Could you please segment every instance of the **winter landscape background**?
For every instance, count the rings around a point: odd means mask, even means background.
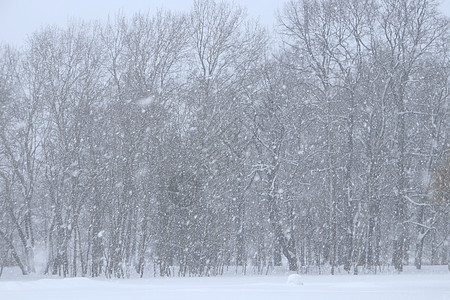
[[[438,11],[438,3],[430,0],[309,0],[280,3],[277,26],[272,32],[246,15],[244,7],[226,2],[203,0],[193,2],[190,13],[177,13],[161,10],[157,14],[141,12],[131,16],[118,13],[105,22],[72,22],[64,27],[48,26],[35,31],[22,46],[0,45],[0,299],[109,297],[205,298],[268,299],[304,296],[316,299],[402,299],[450,299],[450,246],[449,47],[449,18]],[[287,274],[300,273],[302,285],[287,284]],[[104,278],[131,278],[113,282]],[[97,279],[76,278],[52,280],[65,277],[88,277]],[[199,277],[203,278],[157,278],[153,277]]]

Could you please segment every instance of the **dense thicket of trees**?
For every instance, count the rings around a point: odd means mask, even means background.
[[[281,265],[298,272],[376,272],[389,264],[400,272],[406,264],[449,264],[450,268],[449,123],[449,20],[438,13],[432,0],[307,0],[287,2],[279,13],[279,25],[272,36],[245,15],[245,9],[224,3],[205,0],[195,2],[189,15],[161,11],[155,15],[140,13],[130,18],[118,15],[105,24],[77,23],[64,28],[49,27],[34,33],[20,51],[4,44],[0,50],[0,267],[17,266],[24,275],[36,271],[36,253],[46,253],[44,273],[65,276],[90,276],[125,277],[150,271],[159,276],[195,276],[223,274],[224,269],[235,268],[236,272],[266,273]]]

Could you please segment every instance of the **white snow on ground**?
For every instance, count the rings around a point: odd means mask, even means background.
[[[299,285],[303,285],[302,277],[298,274],[292,274],[288,276],[287,282],[288,284]]]
[[[198,300],[209,299],[256,299],[260,300],[269,299],[342,299],[349,300],[356,299],[360,300],[375,299],[387,300],[391,299],[400,300],[405,299],[450,300],[450,272],[435,272],[394,275],[339,275],[335,276],[327,275],[301,275],[302,286],[289,284],[287,275],[217,277],[201,278],[158,278],[118,280],[78,278],[56,279],[47,279],[12,281],[0,278],[0,300],[49,300],[53,299],[68,300],[98,300],[105,299],[109,300],[156,299],[193,299]]]

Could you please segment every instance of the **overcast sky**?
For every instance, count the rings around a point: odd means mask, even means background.
[[[100,19],[105,20],[109,14],[114,15],[118,10],[122,10],[125,14],[130,15],[138,11],[156,11],[157,8],[166,8],[175,11],[189,11],[192,4],[192,0],[0,0],[0,42],[4,42],[17,45],[23,44],[28,34],[47,24],[64,26],[70,18],[74,19],[93,20]],[[275,13],[276,9],[281,8],[284,1],[280,0],[235,0],[234,3],[239,4],[247,8],[248,15],[252,17],[259,18],[262,24],[271,27],[275,22]],[[444,13],[450,17],[450,0],[443,0],[441,7]]]

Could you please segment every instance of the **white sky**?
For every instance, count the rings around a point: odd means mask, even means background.
[[[193,0],[0,0],[0,42],[4,42],[18,45],[22,44],[28,35],[42,26],[47,24],[65,26],[70,19],[96,20],[97,19],[106,20],[109,15],[113,15],[121,9],[125,14],[130,15],[138,11],[155,11],[159,8],[166,8],[172,11],[181,11],[188,12],[191,8]],[[262,24],[271,27],[275,21],[275,12],[277,8],[281,8],[283,1],[271,0],[236,0],[235,3],[247,8],[248,16],[252,17],[259,18]]]
[[[38,29],[43,25],[53,25],[66,26],[68,19],[74,19],[93,20],[100,19],[105,20],[109,14],[113,15],[119,10],[123,10],[125,14],[130,15],[138,11],[156,11],[156,9],[164,7],[173,11],[189,11],[192,4],[192,0],[0,0],[0,42],[18,45],[22,45],[26,39],[27,35]],[[262,24],[271,27],[275,22],[275,11],[282,8],[284,0],[235,0],[234,3],[241,5],[247,8],[248,15],[255,18],[259,18]],[[446,15],[450,17],[450,0],[442,0],[441,8]]]

